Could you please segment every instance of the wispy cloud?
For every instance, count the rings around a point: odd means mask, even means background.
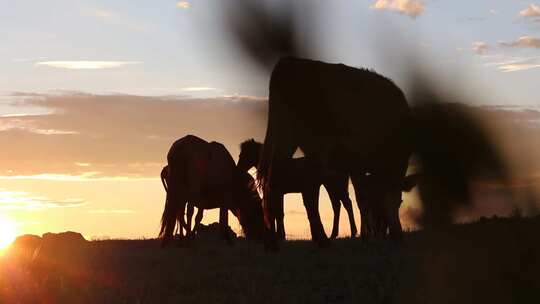
[[[6,117],[0,117],[0,142],[11,143],[16,141],[17,145],[5,145],[0,151],[0,179],[39,180],[86,182],[100,180],[127,181],[148,180],[159,181],[159,174],[166,160],[166,153],[175,140],[196,130],[196,135],[208,140],[215,140],[225,144],[233,156],[238,156],[238,144],[250,136],[260,139],[264,136],[267,103],[265,98],[235,95],[231,96],[197,98],[182,96],[170,96],[152,97],[115,94],[107,95],[95,95],[75,92],[61,94],[29,94],[31,98],[21,98],[14,106],[24,108],[38,106],[51,113],[41,115]],[[36,130],[61,130],[65,132],[38,131]],[[35,147],[39,147],[39,153],[35,153]]]
[[[154,180],[158,180],[158,177],[127,176],[104,176],[102,172],[96,171],[91,172],[86,172],[78,175],[62,174],[49,174],[49,173],[30,175],[0,175],[0,180],[32,180],[53,181],[74,182],[97,181],[133,181]]]
[[[56,200],[41,196],[34,196],[27,192],[21,191],[11,191],[4,189],[0,189],[0,209],[17,210],[26,210],[31,211],[56,208],[70,208],[83,206],[87,204],[85,200],[78,198],[72,198]]]
[[[181,91],[192,92],[210,91],[215,91],[220,89],[209,87],[185,87],[180,89]]]
[[[477,41],[473,43],[472,47],[472,51],[477,54],[482,55],[483,55],[489,51],[491,47],[490,45],[485,42],[481,41]]]
[[[533,69],[540,68],[540,57],[532,57],[530,58],[516,58],[504,59],[497,61],[486,63],[486,66],[496,66],[500,70],[504,72],[515,72]]]
[[[81,61],[43,61],[34,63],[37,66],[45,66],[57,68],[70,69],[107,69],[123,67],[129,65],[140,64],[140,61],[99,61],[83,60]]]
[[[191,7],[191,6],[190,2],[186,1],[178,1],[176,5],[179,8],[183,9],[187,9]]]
[[[11,60],[14,62],[29,62],[42,61],[48,59],[47,57],[37,57],[33,58],[30,57],[26,58],[15,58]]]
[[[97,209],[93,210],[89,210],[88,213],[93,214],[118,214],[122,215],[133,214],[135,213],[135,211],[130,209]]]
[[[516,41],[509,42],[505,42],[503,41],[499,42],[499,45],[505,47],[517,47],[536,48],[540,48],[540,38],[533,37],[529,36],[521,36],[523,37],[519,37]]]
[[[407,15],[413,19],[419,16],[424,13],[425,9],[425,5],[421,1],[413,0],[378,0],[369,7],[377,10],[384,10],[395,11],[399,13]]]

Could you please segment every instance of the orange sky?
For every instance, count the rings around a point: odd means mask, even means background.
[[[190,133],[206,139],[223,142],[236,160],[239,153],[238,144],[248,138],[262,139],[266,122],[266,99],[250,97],[221,97],[202,99],[183,97],[144,97],[121,95],[90,95],[66,92],[55,95],[14,96],[13,114],[1,117],[0,142],[5,143],[0,151],[0,214],[17,222],[17,232],[38,234],[71,230],[80,232],[89,238],[135,238],[156,236],[164,201],[164,193],[159,177],[170,144],[178,138]],[[540,149],[538,124],[540,112],[491,108],[476,108],[496,128],[505,152],[513,162],[513,167],[524,176],[539,174],[538,157]],[[309,237],[307,217],[299,196],[294,194],[286,197],[286,228],[291,237]],[[479,197],[480,207],[467,213],[475,216],[507,213],[511,208],[500,201],[500,197],[485,191]],[[413,226],[409,216],[418,212],[414,194],[406,196],[401,212],[404,226]],[[326,229],[330,233],[333,213],[324,189],[321,196],[320,209]],[[340,234],[346,236],[349,232],[346,212],[342,209]],[[204,223],[217,220],[217,211],[206,212]],[[527,132],[527,136],[511,127],[520,125]],[[359,214],[355,203],[355,219],[359,223]],[[238,228],[237,220],[231,220],[233,228]]]

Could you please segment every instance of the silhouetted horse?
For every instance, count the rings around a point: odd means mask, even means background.
[[[172,239],[178,215],[183,223],[185,207],[188,202],[200,209],[207,209],[220,208],[219,222],[222,228],[224,238],[228,237],[227,231],[228,223],[228,209],[232,212],[238,219],[247,238],[254,239],[262,238],[264,231],[263,215],[260,198],[253,178],[247,173],[240,171],[229,153],[222,144],[215,142],[209,143],[202,139],[192,135],[188,135],[173,143],[167,155],[168,165],[168,188],[165,206],[161,221],[161,229],[159,235],[162,239],[162,245],[166,244]]]
[[[279,201],[271,204],[277,208],[276,224],[271,223],[272,227],[276,226],[278,237],[285,240],[285,232],[283,220],[284,215],[283,208],[283,196],[288,193],[302,193],[303,198],[309,198],[312,193],[318,193],[322,183],[326,189],[331,201],[334,214],[332,232],[330,238],[336,238],[339,233],[339,220],[341,205],[343,203],[349,219],[352,238],[357,233],[351,201],[349,197],[348,187],[349,181],[348,175],[337,172],[330,172],[323,167],[309,160],[308,158],[303,157],[286,160],[276,166],[273,172],[274,176],[272,185],[270,187],[270,197]],[[262,144],[252,139],[243,142],[240,146],[240,154],[238,164],[238,168],[244,172],[258,165],[263,147]],[[318,206],[306,206],[306,210],[314,209]],[[311,203],[304,200],[304,204]]]
[[[494,180],[507,183],[509,178],[508,165],[483,121],[463,104],[471,102],[459,94],[464,89],[455,87],[440,93],[433,77],[422,73],[413,63],[409,67],[409,78],[412,90],[410,98],[415,106],[411,115],[406,101],[400,89],[389,80],[373,72],[340,65],[290,58],[280,60],[283,56],[313,57],[312,46],[317,44],[316,36],[300,37],[297,25],[310,23],[310,16],[317,16],[309,5],[308,14],[303,11],[308,7],[293,1],[286,1],[274,7],[257,1],[237,0],[223,9],[227,27],[243,53],[262,69],[273,69],[270,85],[269,116],[263,155],[258,173],[259,184],[264,189],[270,180],[276,160],[291,158],[296,147],[300,147],[307,156],[349,173],[357,196],[363,199],[362,206],[389,206],[393,218],[397,218],[401,190],[411,185],[415,178],[403,180],[409,156],[414,150],[416,163],[422,175],[419,185],[419,193],[423,207],[422,221],[425,228],[436,228],[450,224],[458,206],[470,206],[474,200],[471,184],[474,180]],[[362,236],[369,230],[381,230],[375,227],[393,226],[394,235],[399,234],[400,228],[389,223],[380,226],[383,211],[368,207],[362,214]],[[373,220],[367,226],[364,214]],[[265,201],[265,214],[270,217],[268,210]],[[405,49],[402,58],[409,58]],[[301,14],[303,20],[296,20]]]
[[[361,211],[361,236],[368,237],[370,231],[382,230],[376,223],[384,223],[391,238],[400,238],[402,233],[399,217],[399,209],[403,190],[410,190],[410,181],[405,178],[412,149],[411,136],[409,127],[412,121],[408,105],[402,91],[390,80],[374,72],[341,65],[288,57],[280,60],[272,72],[270,84],[268,124],[257,176],[264,193],[264,208],[267,224],[274,222],[277,216],[275,200],[269,199],[271,188],[276,181],[280,164],[290,159],[299,146],[306,156],[330,170],[350,176]],[[317,210],[308,210],[312,239],[317,242],[323,242],[327,239]],[[312,193],[310,199],[315,199],[316,193]]]
[[[192,232],[191,228],[191,224],[194,211],[194,206],[190,203],[187,204],[185,227],[181,225],[182,222],[180,218],[180,213],[177,218],[178,226],[178,231],[177,233],[181,236],[183,236],[183,229],[187,230],[186,231],[186,237],[190,237]],[[168,165],[163,167],[161,174],[161,180],[164,188],[167,193],[168,189]],[[195,218],[195,223],[193,229],[193,231],[197,230],[202,220],[204,212],[203,209],[198,209],[197,214]]]

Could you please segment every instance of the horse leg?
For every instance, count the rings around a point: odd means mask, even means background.
[[[182,222],[180,218],[181,215],[179,213],[177,216],[177,223],[176,234],[181,238],[183,238],[184,234],[184,227],[182,226]]]
[[[278,200],[277,198],[276,205],[276,214],[275,212],[276,219],[276,223],[277,235],[280,241],[281,240],[285,240],[286,238],[284,224],[284,198],[282,194]]]
[[[336,193],[329,193],[330,199],[332,205],[333,213],[334,211],[333,223],[332,232],[330,238],[334,239],[338,236],[339,232],[339,226],[340,212],[341,206],[339,198],[334,194]],[[331,192],[333,191],[328,191]]]
[[[224,207],[223,206],[220,210],[219,216],[220,232],[221,236],[228,244],[232,244],[232,240],[228,230],[229,226],[228,225],[228,209]]]
[[[345,194],[341,200],[348,215],[349,221],[350,222],[351,238],[355,237],[357,233],[357,228],[355,223],[354,214],[352,206],[352,202],[348,195],[349,194]]]
[[[195,218],[195,222],[194,226],[193,231],[196,232],[200,225],[203,217],[204,209],[200,208],[199,207]]]
[[[265,221],[267,228],[267,236],[263,239],[265,239],[265,249],[274,251],[278,249],[278,245],[276,233],[276,208],[275,206],[278,201],[279,197],[275,190],[269,190],[268,187],[265,191],[266,196],[264,200],[264,206]]]
[[[351,182],[352,182],[358,207],[360,212],[360,236],[362,240],[367,240],[370,234],[369,231],[370,223],[369,222],[370,215],[368,210],[364,206],[366,202],[361,202],[362,192],[362,187],[361,183],[359,179],[355,174],[351,174]]]
[[[308,216],[312,238],[312,240],[316,243],[321,247],[328,245],[328,239],[325,233],[324,228],[321,221],[319,212],[318,208],[319,192],[319,188],[315,188],[302,192],[303,200]]]
[[[192,223],[192,219],[194,211],[194,207],[192,203],[188,203],[187,205],[186,220],[186,237],[188,238],[192,238],[192,229],[191,231]]]
[[[389,237],[393,240],[398,242],[402,240],[403,236],[403,232],[399,216],[399,206],[397,206],[394,211],[393,209],[389,221]]]
[[[348,175],[341,175],[338,177],[336,177],[335,188],[335,192],[336,191],[347,213],[350,225],[351,239],[355,237],[357,233],[357,228],[355,223],[354,214],[352,206],[352,202],[349,196],[348,185],[349,187],[349,179]]]

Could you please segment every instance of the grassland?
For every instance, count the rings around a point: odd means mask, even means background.
[[[265,252],[262,244],[239,240],[232,246],[209,240],[195,240],[187,247],[161,249],[157,240],[121,240],[93,241],[74,249],[49,251],[39,266],[29,262],[28,255],[5,255],[0,261],[0,303],[540,303],[540,217],[535,218],[487,219],[471,224],[454,226],[447,230],[431,234],[423,232],[408,233],[402,244],[396,245],[386,241],[368,242],[345,239],[334,241],[329,248],[319,249],[307,241],[286,241],[277,253]]]

